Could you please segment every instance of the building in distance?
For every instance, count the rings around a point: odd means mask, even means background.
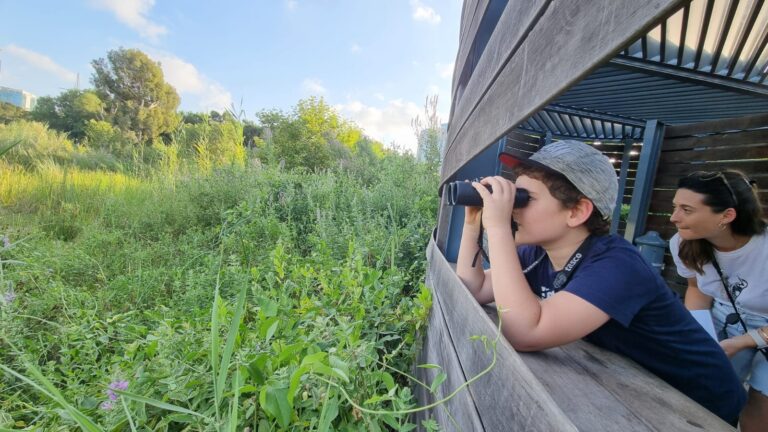
[[[28,111],[33,110],[38,97],[24,90],[0,86],[0,102],[5,102],[13,105]]]

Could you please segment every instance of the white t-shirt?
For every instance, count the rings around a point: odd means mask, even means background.
[[[739,249],[728,252],[722,252],[715,250],[715,257],[724,275],[728,281],[730,290],[734,296],[737,307],[741,310],[768,317],[768,230],[762,234],[752,237],[748,243]],[[675,234],[669,242],[671,254],[677,267],[678,274],[685,278],[695,277],[700,291],[729,305],[731,304],[721,282],[718,274],[713,265],[709,263],[703,266],[704,273],[700,274],[688,268],[683,264],[678,256],[680,239],[679,234]]]

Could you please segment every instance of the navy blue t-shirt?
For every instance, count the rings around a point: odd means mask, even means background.
[[[609,321],[585,337],[589,342],[626,356],[655,374],[726,421],[734,424],[746,399],[746,394],[723,350],[702,328],[674,295],[660,276],[653,271],[633,246],[621,237],[613,235],[594,237],[580,264],[563,290],[578,296],[602,310],[611,317]],[[542,260],[528,271],[526,278],[534,293],[543,299],[553,295],[553,281],[557,275],[543,249],[537,246],[520,246],[518,252],[522,267],[526,268],[543,256]]]

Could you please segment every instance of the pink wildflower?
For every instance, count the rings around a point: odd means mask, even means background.
[[[112,390],[126,390],[128,387],[129,381],[119,380],[113,382],[109,384],[109,388],[106,391],[107,396],[109,397],[110,401],[105,402],[105,403],[118,400],[118,395]]]

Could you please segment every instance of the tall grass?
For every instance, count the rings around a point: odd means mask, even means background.
[[[0,167],[0,235],[6,234],[15,247],[0,250],[0,259],[20,263],[4,267],[0,295],[11,285],[16,299],[0,303],[0,363],[4,364],[0,387],[0,427],[66,431],[80,426],[78,412],[105,430],[243,430],[380,430],[413,428],[405,414],[378,417],[355,408],[344,395],[369,409],[404,411],[414,404],[408,380],[390,369],[409,370],[417,348],[417,331],[426,321],[431,298],[422,283],[425,247],[436,210],[436,175],[408,157],[391,155],[362,164],[323,172],[290,171],[247,163],[216,163],[202,170],[179,144],[174,156],[153,149],[154,165],[116,171],[84,169],[54,161],[22,165],[5,162]],[[129,381],[128,389],[113,390],[121,398],[112,409],[103,409],[109,382]],[[60,393],[60,398],[47,387],[41,377]]]

